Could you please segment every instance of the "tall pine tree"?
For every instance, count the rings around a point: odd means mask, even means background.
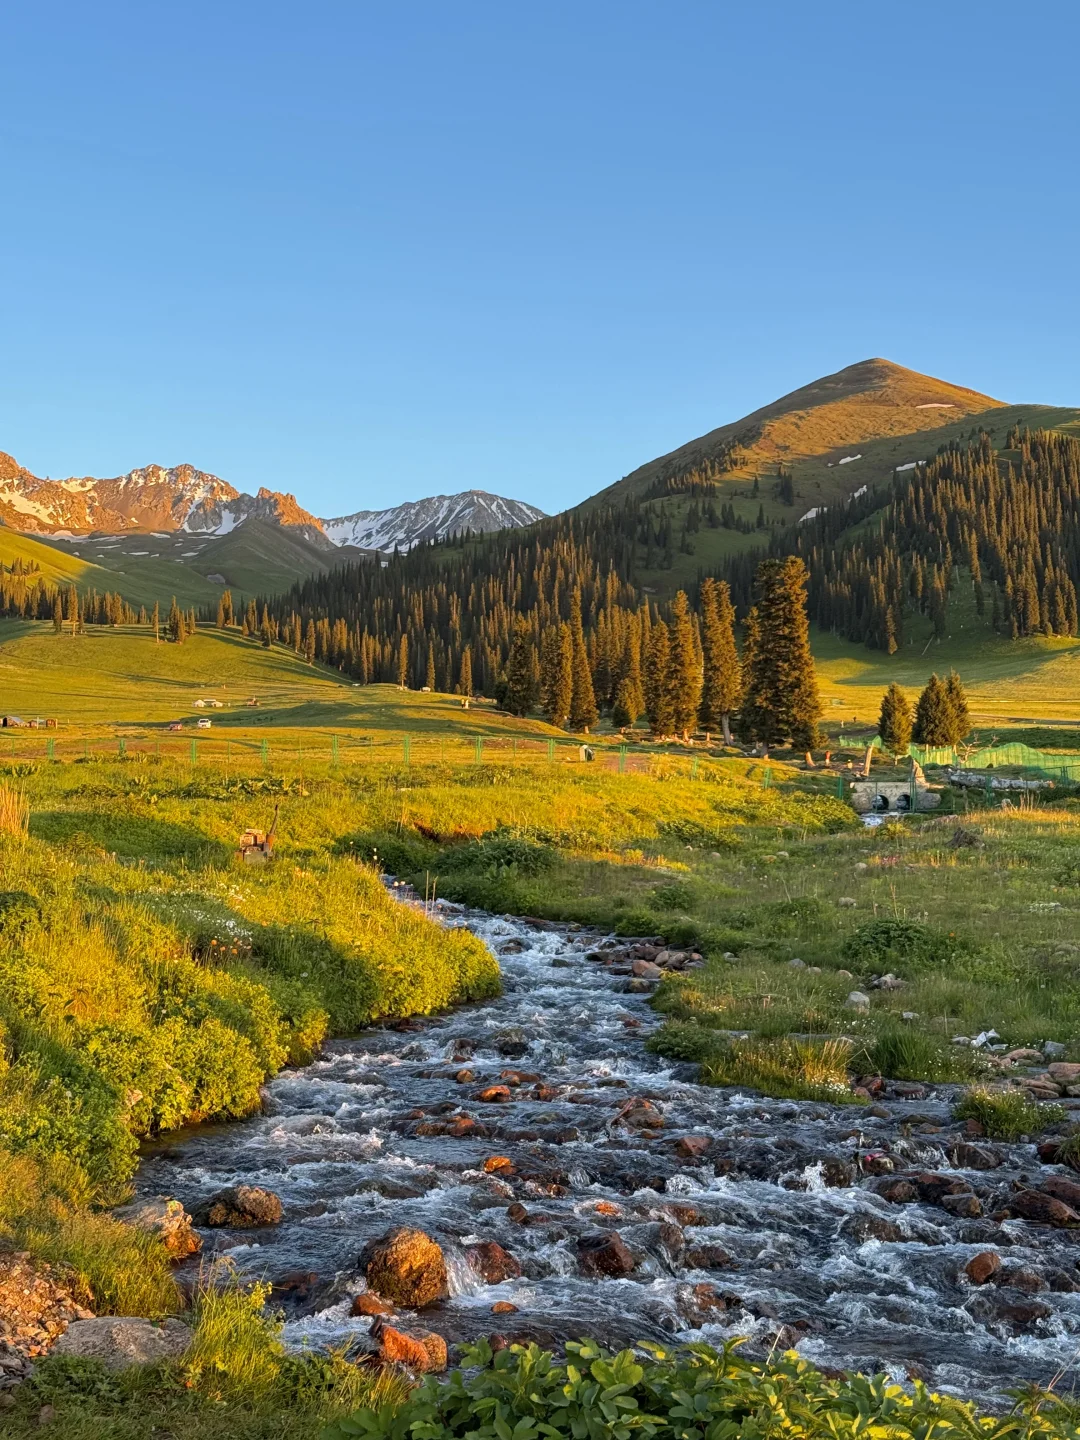
[[[695,643],[694,624],[686,593],[680,590],[672,601],[669,626],[669,656],[665,680],[673,730],[686,740],[696,724],[701,692],[701,682]]]
[[[884,747],[896,757],[905,753],[911,740],[913,723],[911,706],[900,687],[895,683],[891,683],[883,695],[878,724],[878,732]]]
[[[664,621],[658,619],[652,626],[646,663],[644,689],[646,711],[653,736],[671,735],[673,728],[673,717],[667,683],[670,649],[669,629]]]
[[[700,723],[706,731],[722,730],[725,744],[731,744],[730,718],[739,708],[742,689],[742,676],[734,632],[735,614],[728,583],[707,578],[702,582],[700,599],[703,658],[702,696],[699,714]]]
[[[743,658],[749,738],[771,745],[790,740],[794,748],[809,750],[817,743],[820,705],[813,659],[810,648],[806,601],[807,571],[799,557],[762,561],[755,576],[756,607],[756,632],[749,661]]]
[[[571,602],[570,626],[572,646],[572,694],[569,718],[570,729],[577,731],[587,731],[597,722],[598,714],[593,687],[592,676],[583,634],[580,592],[575,589]]]
[[[925,746],[945,747],[953,744],[954,725],[953,712],[945,684],[935,672],[930,678],[920,695],[916,707],[912,735],[916,743]]]

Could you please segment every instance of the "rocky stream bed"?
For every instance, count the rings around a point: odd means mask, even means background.
[[[1025,1380],[1046,1380],[1077,1358],[1080,1335],[1080,1175],[1042,1162],[1033,1144],[993,1144],[972,1136],[950,1118],[955,1088],[887,1084],[864,1106],[782,1101],[695,1084],[693,1068],[652,1057],[643,1043],[659,1021],[647,1004],[650,983],[632,978],[626,944],[569,928],[442,908],[446,923],[466,924],[491,946],[503,967],[504,995],[436,1018],[374,1029],[331,1045],[316,1064],[282,1074],[268,1086],[265,1113],[244,1123],[194,1130],[153,1147],[139,1173],[140,1196],[175,1196],[198,1218],[226,1187],[258,1186],[281,1198],[282,1219],[252,1228],[227,1223],[244,1217],[220,1211],[186,1269],[227,1256],[242,1274],[271,1281],[289,1344],[374,1346],[386,1324],[408,1333],[434,1332],[449,1344],[492,1334],[553,1344],[588,1333],[613,1346],[645,1338],[719,1341],[745,1335],[757,1348],[792,1347],[819,1365],[915,1376],[982,1402]],[[416,1312],[376,1296],[377,1241],[398,1226],[425,1233],[443,1253],[428,1305]]]

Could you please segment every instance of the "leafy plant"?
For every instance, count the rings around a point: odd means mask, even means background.
[[[485,1340],[463,1348],[464,1369],[454,1371],[444,1382],[428,1376],[403,1404],[366,1407],[324,1429],[322,1440],[502,1440],[636,1440],[717,1440],[787,1434],[799,1440],[831,1440],[862,1435],[887,1436],[894,1440],[964,1440],[1076,1436],[1070,1408],[1038,1391],[1019,1400],[1011,1416],[981,1416],[971,1404],[932,1393],[918,1380],[909,1390],[883,1375],[872,1377],[824,1374],[792,1352],[766,1362],[753,1362],[737,1353],[737,1342],[717,1351],[701,1344],[679,1351],[650,1344],[612,1354],[591,1341],[568,1342],[565,1365],[535,1345],[516,1345],[495,1354]]]

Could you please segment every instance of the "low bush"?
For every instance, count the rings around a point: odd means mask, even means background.
[[[969,1089],[961,1096],[954,1109],[955,1118],[962,1120],[972,1119],[980,1124],[989,1138],[1007,1141],[1018,1141],[1022,1136],[1038,1134],[1052,1124],[1061,1123],[1065,1117],[1064,1108],[1056,1104],[1035,1102],[1022,1090],[996,1091],[977,1086]]]
[[[464,1367],[442,1381],[428,1376],[401,1406],[368,1407],[334,1423],[323,1432],[323,1440],[445,1440],[458,1436],[489,1440],[537,1440],[569,1436],[589,1440],[729,1440],[739,1437],[789,1436],[796,1440],[836,1440],[840,1436],[873,1435],[899,1440],[963,1440],[1075,1436],[1073,1410],[1044,1393],[1027,1397],[1006,1417],[979,1415],[972,1404],[934,1394],[918,1381],[906,1388],[881,1374],[873,1378],[823,1373],[793,1353],[761,1363],[740,1356],[733,1345],[717,1351],[700,1344],[679,1352],[651,1344],[613,1354],[592,1342],[568,1343],[565,1365],[534,1344],[511,1347],[493,1355],[486,1340],[464,1348]]]
[[[908,976],[918,975],[934,969],[951,968],[968,959],[974,950],[971,942],[953,933],[946,933],[917,921],[899,918],[881,917],[857,928],[844,943],[841,952],[847,964],[865,973],[891,971]]]

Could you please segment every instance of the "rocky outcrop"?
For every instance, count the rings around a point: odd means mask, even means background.
[[[74,1321],[53,1347],[52,1354],[98,1361],[111,1371],[118,1371],[134,1365],[154,1364],[163,1361],[181,1359],[190,1344],[193,1332],[187,1326],[174,1318],[157,1322],[135,1317],[108,1316]]]
[[[280,1198],[271,1191],[258,1187],[241,1184],[221,1191],[208,1202],[205,1208],[205,1222],[209,1227],[254,1228],[278,1224],[283,1218],[283,1207]]]
[[[422,1308],[448,1297],[448,1282],[446,1264],[441,1248],[431,1237],[419,1230],[399,1227],[369,1242],[360,1256],[360,1264],[369,1288],[382,1298],[406,1308]]]
[[[391,1326],[378,1319],[371,1326],[370,1336],[377,1342],[379,1359],[385,1363],[401,1364],[418,1374],[445,1372],[448,1364],[448,1348],[445,1339],[435,1332],[425,1331],[413,1335]]]
[[[163,1195],[119,1207],[113,1211],[115,1218],[144,1232],[157,1235],[172,1258],[180,1261],[200,1251],[202,1242],[193,1227],[193,1220],[180,1201]]]

